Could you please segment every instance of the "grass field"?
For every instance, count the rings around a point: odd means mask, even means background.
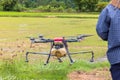
[[[86,71],[90,71],[94,69],[99,68],[109,67],[109,66],[108,62],[98,62],[90,63],[89,60],[91,56],[90,54],[81,54],[75,55],[74,54],[73,59],[77,61],[72,65],[70,67],[69,63],[69,59],[67,58],[63,58],[64,62],[62,63],[58,63],[57,60],[56,60],[52,58],[50,63],[46,66],[43,65],[47,57],[46,56],[36,55],[30,55],[29,57],[30,61],[29,63],[25,63],[25,52],[29,50],[36,51],[48,51],[49,49],[49,44],[41,44],[41,45],[31,49],[29,47],[30,43],[28,38],[25,37],[32,37],[30,36],[36,37],[40,34],[42,34],[47,38],[51,38],[65,36],[73,36],[79,34],[90,34],[94,35],[94,36],[87,38],[81,42],[79,43],[69,43],[69,47],[71,52],[85,50],[93,50],[95,54],[95,59],[106,56],[105,55],[106,49],[107,49],[106,42],[104,42],[98,37],[96,33],[95,28],[97,21],[97,16],[95,20],[95,18],[82,18],[78,17],[74,18],[70,18],[71,15],[76,16],[76,14],[67,14],[64,16],[68,15],[68,17],[66,18],[56,18],[50,17],[45,18],[35,17],[8,17],[0,17],[0,38],[1,58],[2,59],[0,63],[0,79],[7,80],[66,80],[67,78],[67,74],[73,71],[80,70]],[[9,58],[12,54],[17,54],[17,56],[13,59]],[[51,13],[52,16],[57,15],[61,15],[59,14],[53,14]],[[32,15],[34,15],[32,13],[28,13]],[[77,14],[77,16],[83,16]],[[90,16],[86,14],[85,14],[83,15]],[[0,16],[1,14],[3,15],[1,11]],[[9,14],[12,15],[14,14]]]
[[[98,13],[69,13],[71,14],[67,13],[43,13],[29,12],[0,12],[0,17],[37,17],[48,18],[52,18],[50,17],[55,18],[98,18]]]

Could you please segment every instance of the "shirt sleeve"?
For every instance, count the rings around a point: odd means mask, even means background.
[[[108,39],[109,25],[110,27],[110,21],[107,15],[108,15],[108,11],[106,7],[105,10],[104,8],[100,15],[98,19],[97,25],[96,26],[96,30],[98,35],[102,40],[107,41]]]

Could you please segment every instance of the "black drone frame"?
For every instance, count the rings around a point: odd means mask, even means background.
[[[89,37],[85,35],[81,35],[83,36],[80,36],[76,39],[71,39],[65,40],[63,36],[63,41],[62,41],[64,45],[68,56],[70,60],[70,64],[73,64],[74,62],[74,61],[71,57],[71,55],[75,54],[79,54],[82,53],[80,54],[85,53],[91,53],[92,56],[91,57],[90,62],[94,62],[94,52],[92,51],[85,51],[70,53],[69,51],[67,42],[76,42],[80,41],[83,37]],[[40,40],[36,40],[33,38],[31,38],[31,42],[34,43],[46,43],[50,42],[51,44],[50,50],[49,53],[35,52],[26,52],[26,62],[30,61],[28,59],[28,54],[37,54],[48,55],[48,57],[44,65],[48,64],[51,56],[55,56],[51,54],[51,51],[54,45],[54,40],[48,39],[43,39],[43,37],[42,36],[38,37],[40,38]],[[62,61],[59,57],[58,60],[59,62],[63,62]],[[90,34],[89,36],[91,36]]]

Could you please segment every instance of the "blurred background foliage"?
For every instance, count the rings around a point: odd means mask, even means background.
[[[0,11],[13,11],[24,12],[22,11],[31,12],[100,12],[109,2],[109,0],[0,0],[1,4],[0,2]]]

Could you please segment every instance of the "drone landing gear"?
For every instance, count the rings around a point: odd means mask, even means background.
[[[70,60],[70,65],[74,63],[76,61],[72,60],[72,59],[70,55],[70,53],[68,53],[68,56]]]
[[[63,62],[59,57],[58,60],[60,63]]]
[[[80,52],[70,53],[71,55],[76,54],[80,54],[81,53],[82,54],[87,53],[91,53],[92,56],[91,57],[90,62],[94,62],[94,52],[92,51],[82,51]]]
[[[44,65],[47,65],[49,62],[49,60],[51,56],[51,54],[49,54],[46,62]]]
[[[47,65],[49,62],[49,60],[51,56],[51,54],[49,54],[48,58],[45,64],[43,65]],[[60,63],[63,62],[60,58],[57,58]]]
[[[26,61],[24,62],[29,62],[28,58],[28,54],[39,54],[46,55],[50,55],[47,53],[40,52],[42,53],[38,52],[26,52]]]
[[[29,62],[28,58],[28,54],[39,54],[48,55],[48,57],[46,63],[43,65],[47,65],[49,62],[50,56],[51,58],[51,52],[50,54],[46,53],[34,52],[26,52],[26,61],[24,62]],[[60,58],[59,61],[62,61]]]

